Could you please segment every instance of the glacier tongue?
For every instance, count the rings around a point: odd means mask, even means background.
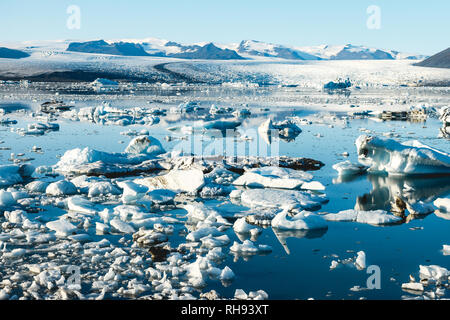
[[[423,144],[416,140],[402,143],[391,139],[383,139],[376,137],[363,135],[358,137],[355,143],[357,148],[359,162],[370,167],[369,172],[385,172],[391,175],[407,175],[430,174],[450,174],[450,154],[444,152]]]

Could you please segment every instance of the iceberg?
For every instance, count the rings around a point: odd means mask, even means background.
[[[162,169],[155,158],[158,155],[165,152],[158,140],[148,136],[140,136],[133,139],[129,144],[124,153],[111,153],[95,150],[87,147],[83,149],[78,148],[66,151],[59,161],[54,167],[55,171],[65,174],[90,175],[104,175],[108,177],[145,172],[150,172],[156,170]]]
[[[442,267],[435,265],[423,266],[425,265],[420,265],[419,267],[419,271],[421,279],[426,279],[430,280],[431,279],[437,281],[445,279],[450,275],[450,271],[443,267]]]
[[[362,174],[366,172],[368,168],[368,167],[363,165],[351,163],[349,160],[347,160],[333,165],[332,168],[337,171],[339,176],[356,175]]]
[[[390,175],[408,175],[431,174],[446,174],[450,175],[450,154],[441,151],[423,144],[416,140],[403,143],[390,139],[383,139],[371,136],[361,135],[356,141],[359,162],[369,167],[369,172],[384,172]]]
[[[301,209],[313,211],[320,209],[322,203],[329,201],[325,196],[319,195],[314,195],[306,191],[288,190],[262,189],[249,189],[243,191],[241,195],[241,200],[243,204],[252,207],[263,207],[275,209],[284,209],[288,210],[297,209]]]
[[[182,170],[173,169],[164,175],[139,179],[134,180],[135,183],[148,187],[150,191],[157,189],[166,189],[174,191],[179,191],[184,192],[193,193],[197,192],[200,188],[204,186],[205,182],[204,175],[202,171],[198,169]]]
[[[135,138],[131,141],[125,150],[125,153],[134,154],[145,154],[151,156],[155,156],[160,154],[165,153],[165,151],[162,146],[160,142],[155,138],[146,135],[142,135]]]
[[[305,172],[286,168],[274,167],[268,166],[270,167],[255,168],[247,170],[244,174],[235,180],[233,184],[238,186],[257,187],[277,188],[282,189],[296,189],[298,188],[314,190],[323,190],[326,188],[318,182],[305,182],[312,179],[312,175]]]
[[[229,250],[235,253],[246,255],[247,254],[252,254],[267,253],[272,251],[271,247],[267,245],[255,245],[252,241],[248,240],[246,240],[241,244],[235,241]]]
[[[434,206],[435,206],[441,211],[446,212],[450,212],[450,198],[438,198],[433,202]]]
[[[77,193],[77,189],[74,184],[66,180],[62,180],[49,184],[46,190],[46,194],[54,196],[73,195]]]
[[[363,223],[375,225],[379,225],[394,224],[403,221],[401,217],[394,216],[383,210],[365,211],[360,211],[349,209],[351,210],[346,210],[335,213],[331,213],[323,215],[323,219],[330,221],[342,221]]]
[[[274,132],[278,133],[278,137],[285,140],[290,141],[294,140],[302,131],[297,125],[290,120],[286,120],[278,122],[274,122],[269,118],[258,127],[258,132],[267,144],[270,144],[272,141],[272,133]]]
[[[204,126],[205,129],[212,129],[224,131],[225,130],[230,130],[235,129],[239,126],[241,125],[241,121],[231,120],[213,120],[215,121],[210,121],[205,123]]]
[[[311,212],[303,211],[293,216],[288,215],[288,211],[284,210],[276,215],[272,222],[272,227],[282,230],[300,230],[319,229],[323,229],[328,227],[326,221],[320,216]]]
[[[46,224],[47,228],[48,228],[56,232],[57,235],[62,236],[67,236],[72,234],[77,230],[76,226],[75,226],[67,220],[65,219],[62,219],[58,220],[49,222]]]

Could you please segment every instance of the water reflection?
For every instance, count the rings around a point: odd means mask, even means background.
[[[408,204],[413,204],[419,201],[429,203],[438,197],[444,196],[450,192],[450,177],[394,177],[374,175],[368,175],[367,178],[372,184],[372,191],[356,198],[355,210],[363,210],[365,211],[381,209],[389,211],[391,208],[391,202],[395,202],[395,197],[399,197]]]
[[[280,243],[283,247],[287,254],[291,254],[286,240],[289,238],[305,238],[309,239],[318,238],[322,237],[326,233],[328,229],[327,228],[308,230],[281,230],[272,228],[272,230]]]

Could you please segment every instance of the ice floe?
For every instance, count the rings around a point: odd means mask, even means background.
[[[367,166],[362,165],[353,163],[348,160],[346,160],[346,161],[335,164],[331,167],[337,171],[339,176],[354,175],[362,174],[366,172],[368,168]]]
[[[192,169],[190,170],[172,170],[165,174],[160,176],[138,179],[134,180],[134,182],[145,186],[149,188],[149,190],[162,189],[166,189],[174,191],[178,191],[194,193],[198,191],[205,183],[204,179],[204,175],[202,171],[197,169]]]
[[[77,193],[78,193],[78,191],[74,184],[69,181],[65,180],[59,180],[61,181],[54,182],[48,185],[45,192],[49,195],[56,196],[73,195]]]
[[[383,210],[363,211],[354,210],[350,209],[351,210],[346,210],[335,213],[331,213],[323,215],[323,219],[330,221],[341,221],[356,222],[370,224],[375,225],[379,225],[394,224],[402,221],[402,218],[397,216],[392,215],[387,212]]]
[[[450,212],[450,198],[438,198],[433,202],[434,206],[435,206],[441,211],[446,212]]]
[[[293,216],[289,215],[288,211],[284,210],[276,215],[272,222],[272,227],[282,230],[299,230],[322,229],[328,227],[325,219],[318,215],[307,211],[303,211]]]
[[[371,136],[362,135],[356,141],[358,156],[358,160],[364,165],[368,166],[370,172],[384,172],[394,175],[440,174],[450,174],[450,155],[444,152],[423,144],[416,140],[402,143],[396,141],[391,139],[383,139]]]
[[[312,179],[312,175],[306,172],[286,168],[274,167],[263,167],[261,168],[255,168],[247,170],[243,175],[236,179],[233,183],[234,185],[252,187],[280,188],[281,189],[296,189],[298,188],[312,190],[324,190],[325,188],[319,181],[308,181]]]
[[[320,209],[322,203],[329,201],[324,195],[316,195],[306,191],[288,190],[264,189],[249,189],[243,191],[241,194],[241,200],[243,204],[252,207],[264,207],[278,209],[285,209],[289,210],[293,209],[316,210]]]

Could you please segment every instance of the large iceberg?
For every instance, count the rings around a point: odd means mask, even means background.
[[[87,147],[83,149],[78,148],[66,151],[54,168],[57,172],[66,173],[93,175],[103,175],[110,176],[133,173],[153,171],[160,168],[157,161],[154,160],[157,155],[165,152],[158,140],[148,136],[140,136],[133,139],[129,144],[123,153],[112,153],[95,150]]]
[[[417,140],[401,143],[391,139],[383,139],[371,136],[362,135],[356,141],[359,162],[369,167],[369,172],[385,172],[391,175],[408,175],[431,174],[450,174],[450,154],[444,152],[421,143]]]

